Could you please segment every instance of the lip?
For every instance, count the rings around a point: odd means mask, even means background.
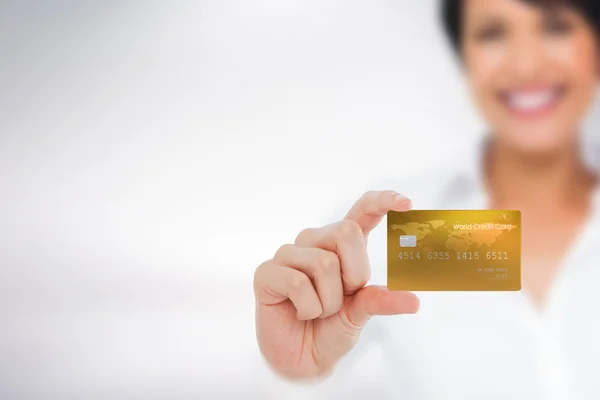
[[[503,91],[498,95],[501,102],[512,115],[518,118],[528,120],[546,118],[553,113],[564,97],[567,91],[566,85],[539,85],[535,86],[521,87]]]

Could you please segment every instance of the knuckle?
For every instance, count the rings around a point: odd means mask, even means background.
[[[340,269],[338,257],[334,253],[329,253],[319,258],[319,270],[324,274],[328,275],[334,273]]]
[[[370,280],[371,278],[371,270],[369,265],[368,264],[362,269],[361,270],[358,278],[358,282],[361,287],[365,286]]]
[[[296,274],[291,278],[289,283],[291,292],[292,291],[298,291],[303,289],[308,284],[310,284],[310,280],[305,274],[301,273],[297,274]]]
[[[264,262],[257,267],[254,272],[253,281],[253,287],[256,294],[261,287],[262,287],[264,279],[266,269],[267,269],[270,262],[270,260]]]
[[[276,252],[274,258],[276,260],[282,260],[289,259],[291,254],[294,250],[295,246],[294,246],[290,244],[283,244]]]
[[[338,230],[339,235],[343,238],[354,237],[359,236],[363,233],[358,223],[352,220],[344,220],[340,222]]]
[[[365,198],[369,198],[374,196],[377,192],[373,190],[370,190],[366,191],[362,197]]]
[[[368,283],[370,279],[370,272],[368,271],[367,270],[362,278],[359,278],[358,286],[362,288],[363,287],[365,287]]]
[[[262,263],[255,269],[254,274],[254,281],[256,281],[260,279],[262,275],[266,265],[267,265],[269,261],[266,261]]]
[[[295,244],[300,244],[307,241],[310,238],[314,235],[315,229],[313,228],[307,228],[303,230],[297,235],[295,242]]]
[[[364,203],[363,204],[370,201],[375,197],[376,197],[378,192],[377,192],[373,190],[369,190],[364,193],[360,199],[360,203]]]
[[[355,288],[360,288],[365,287],[368,283],[371,277],[370,268],[365,268],[358,272],[352,276],[346,277],[345,280],[350,287]]]

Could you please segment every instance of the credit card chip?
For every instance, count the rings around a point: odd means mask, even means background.
[[[416,236],[412,235],[404,235],[400,236],[400,247],[416,247],[417,245],[417,240]]]

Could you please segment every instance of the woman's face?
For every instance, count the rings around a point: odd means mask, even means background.
[[[592,27],[576,10],[569,8],[545,8],[531,5],[519,0],[464,0],[462,49],[469,80],[478,106],[500,139],[521,151],[538,153],[556,150],[570,142],[578,132],[580,122],[592,101],[596,90],[598,71],[598,44]]]

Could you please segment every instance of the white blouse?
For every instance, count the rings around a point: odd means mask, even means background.
[[[421,308],[417,314],[372,318],[363,332],[356,348],[341,361],[333,376],[318,385],[288,384],[277,378],[265,382],[265,397],[276,399],[346,399],[491,400],[496,399],[559,400],[600,399],[600,207],[600,197],[597,193],[595,197],[596,207],[585,228],[565,259],[543,312],[532,307],[526,292],[416,292],[421,300]],[[370,188],[376,190],[395,190],[412,198],[414,209],[485,209],[488,204],[479,165],[482,152],[478,150],[469,153],[455,166],[406,181],[391,180]],[[386,285],[386,220],[371,233],[368,245],[372,271],[371,284]]]

